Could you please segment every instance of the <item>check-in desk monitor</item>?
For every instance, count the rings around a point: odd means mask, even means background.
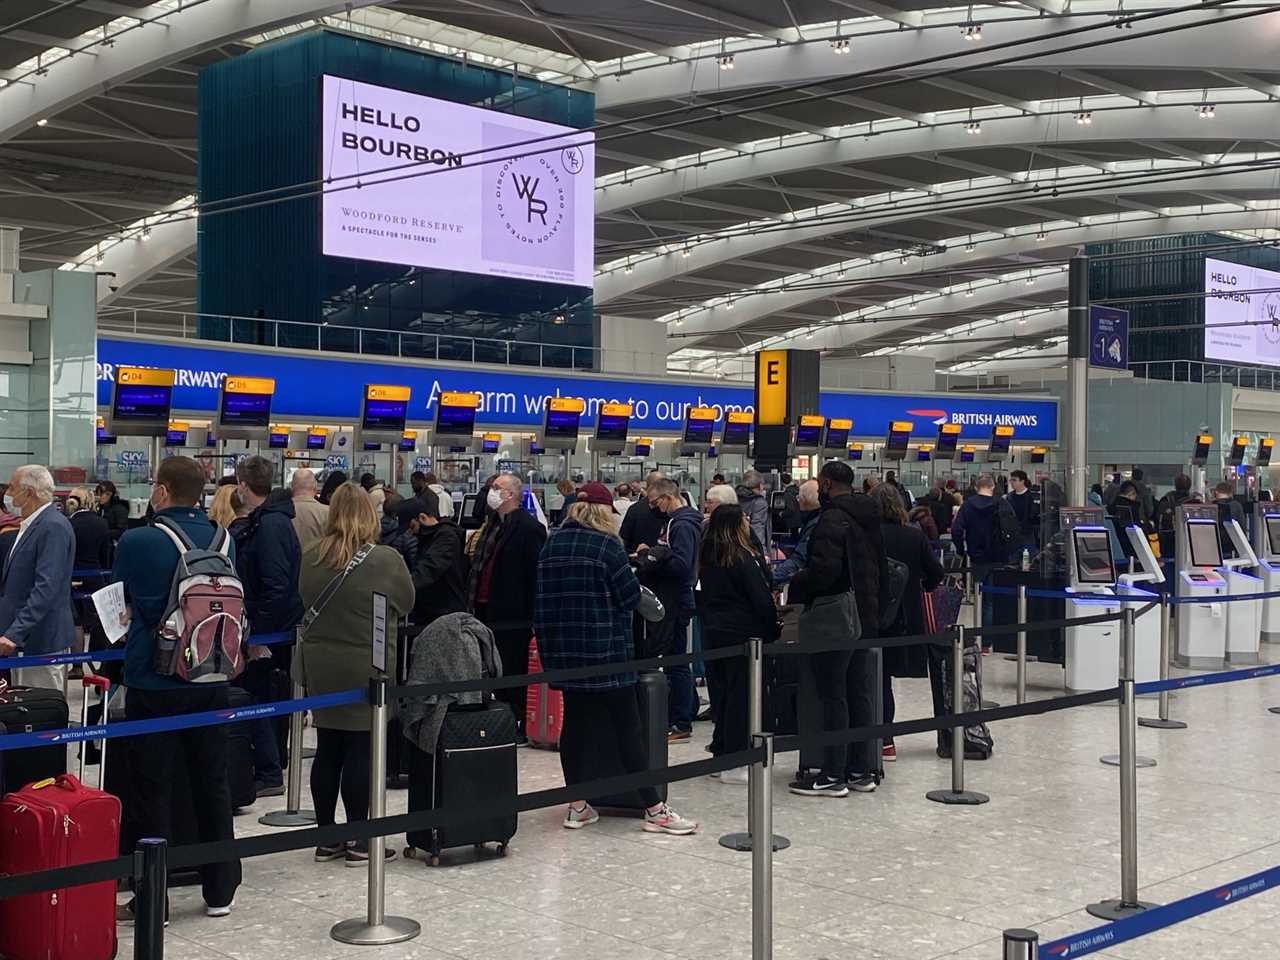
[[[634,442],[632,448],[632,455],[636,457],[645,458],[651,456],[653,445],[653,438],[637,438]]]
[[[542,428],[538,435],[538,445],[548,450],[575,450],[577,445],[582,417],[586,406],[581,399],[569,397],[556,397],[546,399]]]
[[[1014,427],[1005,425],[996,425],[993,429],[992,435],[988,450],[987,457],[987,462],[999,462],[1008,458],[1014,433]]]
[[[287,425],[276,425],[269,428],[268,445],[269,449],[287,449],[289,445],[290,429]]]
[[[314,451],[328,449],[331,443],[331,439],[332,435],[327,428],[319,427],[313,427],[308,430],[306,438],[306,449]]]
[[[924,463],[931,462],[933,454],[933,447],[930,445],[922,445],[915,450],[915,456],[912,458],[917,462]]]
[[[363,443],[388,444],[399,444],[404,434],[410,399],[410,388],[405,386],[378,384],[367,384],[364,389],[360,427],[360,438]]]
[[[822,453],[829,458],[835,458],[848,449],[848,440],[853,424],[852,419],[842,418],[830,418],[827,423],[822,442]]]
[[[604,403],[598,408],[594,435],[591,439],[590,449],[597,452],[615,456],[621,455],[626,448],[630,418],[632,414],[632,405],[628,403]]]
[[[224,378],[219,400],[218,412],[213,425],[214,436],[221,441],[230,439],[261,442],[269,439],[271,411],[275,382],[273,378],[233,376]]]
[[[1115,597],[1116,572],[1108,529],[1105,525],[1078,523],[1065,531],[1069,587],[1067,591],[1080,597],[1066,600],[1066,614],[1069,619],[1079,619],[1118,611],[1120,603]],[[1117,684],[1119,656],[1119,630],[1116,621],[1071,625],[1065,629],[1066,650],[1065,684],[1069,691],[1079,692],[1113,687]]]
[[[937,440],[935,446],[933,459],[941,461],[954,460],[962,428],[959,423],[944,423],[939,426]]]
[[[794,453],[798,455],[815,455],[821,450],[822,438],[826,424],[826,418],[819,415],[802,415],[796,424],[793,448]]]
[[[1209,434],[1198,434],[1193,445],[1191,464],[1197,467],[1202,467],[1206,465],[1208,459],[1209,451],[1213,441],[1213,436]]]
[[[961,463],[975,463],[976,449],[971,446],[967,446],[959,450],[958,461]]]
[[[189,424],[185,422],[171,421],[168,426],[165,437],[165,445],[168,447],[186,447],[189,429]]]
[[[479,394],[465,391],[445,391],[438,396],[434,426],[434,442],[436,446],[446,448],[452,452],[469,452],[477,446],[474,430],[479,401]]]
[[[401,452],[411,453],[416,451],[417,447],[417,431],[413,430],[405,430],[402,435],[398,444],[398,450]]]
[[[685,423],[680,446],[682,455],[708,453],[713,443],[714,428],[717,412],[714,408],[702,407],[689,407],[686,413]]]
[[[498,454],[501,442],[501,434],[495,433],[484,433],[480,439],[480,452],[483,454]]]
[[[1046,461],[1047,451],[1047,447],[1034,447],[1030,450],[1029,457],[1029,463],[1034,464],[1044,464]]]
[[[1258,449],[1255,460],[1255,466],[1259,468],[1269,467],[1274,446],[1274,440],[1268,436],[1260,440]]]
[[[901,461],[906,457],[912,431],[914,427],[913,421],[891,421],[883,453],[883,459],[887,461]]]
[[[1242,464],[1246,453],[1249,438],[1242,436],[1233,437],[1231,446],[1227,455],[1226,462],[1228,466],[1238,466]]]
[[[857,462],[863,460],[864,454],[864,444],[856,443],[849,446],[847,456],[848,460]]]
[[[754,417],[752,413],[744,411],[728,411],[725,415],[718,448],[721,453],[731,454],[748,454],[750,449],[750,434]]]
[[[176,375],[174,370],[132,367],[117,367],[109,411],[105,424],[109,435],[120,436],[162,437],[166,434],[171,417],[171,398]]]
[[[104,418],[98,417],[96,423],[96,445],[102,446],[109,445],[115,445],[117,442],[117,437],[113,434],[111,434],[105,424]]]

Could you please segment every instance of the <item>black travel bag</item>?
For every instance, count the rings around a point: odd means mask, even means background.
[[[492,702],[474,706],[452,705],[448,711],[433,755],[406,739],[401,746],[410,756],[409,813],[431,810],[464,811],[470,808],[514,803],[517,797],[516,720],[508,704]],[[406,856],[424,859],[437,866],[443,849],[496,842],[500,854],[505,855],[508,843],[517,831],[518,817],[514,812],[503,816],[473,820],[444,827],[409,832]]]
[[[0,734],[34,733],[67,729],[69,712],[67,702],[62,692],[58,690],[9,686],[0,688]],[[31,783],[55,777],[66,773],[67,748],[65,743],[59,742],[48,745],[0,753],[0,795],[15,791]]]
[[[252,724],[249,720],[227,724],[227,761],[228,779],[233,810],[238,812],[256,803],[255,758],[252,736]],[[252,705],[252,696],[242,688],[230,685],[228,689],[228,707],[232,709],[243,709]]]
[[[658,671],[638,673],[638,681],[634,688],[638,697],[643,742],[647,760],[646,769],[652,771],[665,769],[668,765],[667,721],[668,717],[668,684],[665,674]],[[629,810],[643,812],[647,807],[638,789],[604,797],[588,798],[597,809]],[[622,766],[617,749],[599,751],[596,767],[598,778],[623,775],[625,771]],[[667,784],[663,783],[655,786],[662,800],[667,799]]]

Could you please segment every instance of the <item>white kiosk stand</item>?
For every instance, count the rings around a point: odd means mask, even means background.
[[[1263,600],[1246,601],[1242,600],[1225,604],[1226,637],[1225,648],[1226,660],[1233,664],[1256,664],[1260,662],[1259,649]],[[1252,596],[1264,591],[1263,579],[1244,571],[1259,566],[1258,559],[1237,521],[1230,520],[1223,524],[1236,553],[1236,558],[1224,561],[1223,570],[1230,596]]]
[[[1177,594],[1179,598],[1215,599],[1227,595],[1228,583],[1220,572],[1223,562],[1220,548],[1217,507],[1212,505],[1184,505],[1178,508],[1176,531]],[[1224,668],[1226,652],[1226,616],[1224,608],[1230,604],[1182,602],[1176,606],[1177,632],[1177,653],[1175,659],[1178,665],[1194,669],[1217,670]]]
[[[1280,503],[1261,501],[1256,504],[1254,523],[1254,550],[1259,560],[1258,569],[1264,593],[1280,592]],[[1262,599],[1260,640],[1265,643],[1280,643],[1280,597]]]
[[[1117,594],[1126,599],[1125,606],[1134,608],[1135,612],[1147,605],[1160,599],[1157,594],[1138,588],[1138,584],[1146,583],[1161,584],[1165,582],[1164,574],[1141,527],[1131,524],[1125,532],[1134,549],[1137,571],[1119,576]],[[1160,628],[1159,617],[1153,614],[1135,619],[1135,683],[1160,680]]]
[[[1079,525],[1069,529],[1066,543],[1069,581],[1068,593],[1079,594],[1079,599],[1066,600],[1066,615],[1070,620],[1119,612],[1121,604],[1115,597],[1116,574],[1107,529],[1103,526]],[[1119,657],[1119,623],[1114,621],[1067,627],[1065,634],[1065,684],[1068,691],[1074,693],[1111,688],[1117,685]]]

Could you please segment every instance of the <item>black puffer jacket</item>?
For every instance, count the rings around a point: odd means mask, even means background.
[[[288,631],[300,622],[304,611],[299,591],[300,547],[292,522],[295,513],[291,497],[274,494],[241,522],[234,523],[230,530],[236,546],[235,566],[244,586],[252,633],[258,634]]]
[[[107,504],[98,507],[97,512],[106,520],[111,540],[116,542],[127,531],[130,507],[128,503],[118,496],[112,496]]]
[[[451,520],[443,520],[434,525],[421,527],[414,549],[414,562],[410,569],[413,579],[416,597],[413,612],[415,628],[422,629],[444,614],[466,612],[466,561],[464,555],[464,536],[458,525]]]
[[[852,587],[855,593],[864,636],[875,636],[879,617],[880,573],[885,557],[878,508],[867,495],[856,493],[832,498],[822,511],[810,538],[808,562],[791,581],[789,598],[792,603],[804,603],[818,597],[838,594],[850,588],[848,569],[852,569],[854,581]],[[851,563],[846,564],[846,549],[852,549]]]

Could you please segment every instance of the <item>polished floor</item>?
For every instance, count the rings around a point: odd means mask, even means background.
[[[1110,703],[994,725],[995,757],[967,767],[969,786],[992,796],[985,807],[947,807],[926,801],[924,793],[947,784],[949,765],[933,757],[932,734],[901,739],[886,782],[876,794],[811,800],[785,791],[792,760],[783,757],[775,780],[775,826],[793,845],[775,856],[775,956],[781,960],[929,960],[999,960],[1002,928],[1031,925],[1047,939],[1096,926],[1083,904],[1119,894],[1118,791],[1116,769],[1098,764],[1098,756],[1117,750],[1117,709]],[[174,891],[166,960],[318,960],[365,955],[402,960],[642,960],[750,958],[750,856],[719,847],[717,836],[744,827],[746,789],[705,779],[673,785],[672,805],[703,823],[699,836],[680,838],[645,834],[634,819],[608,819],[575,833],[561,828],[562,808],[524,814],[507,859],[459,851],[440,869],[401,860],[388,865],[387,910],[421,921],[423,934],[413,942],[382,948],[344,946],[329,938],[330,926],[365,909],[365,871],[313,861],[310,850],[248,860],[232,917],[207,919],[196,888]],[[1280,864],[1280,718],[1264,708],[1280,703],[1280,679],[1266,679],[1187,691],[1174,696],[1174,715],[1191,725],[1181,731],[1138,730],[1139,752],[1157,759],[1157,768],[1140,770],[1140,873],[1144,898],[1164,902]],[[1280,895],[1273,891],[1098,955],[1129,960],[1240,960],[1280,956]],[[561,783],[557,754],[527,749],[520,754],[522,791]],[[994,655],[985,660],[987,697],[1012,703],[1014,665]],[[899,719],[927,715],[928,681],[899,681]],[[1031,696],[1060,693],[1063,671],[1054,665],[1029,666]],[[710,725],[698,724],[693,744],[672,747],[672,762],[703,758]],[[236,822],[240,835],[264,832],[256,816],[282,804],[263,801]],[[121,957],[132,956],[130,930],[122,927]],[[389,809],[402,812],[407,797],[393,791]],[[1143,700],[1139,712],[1153,715],[1156,703]]]

